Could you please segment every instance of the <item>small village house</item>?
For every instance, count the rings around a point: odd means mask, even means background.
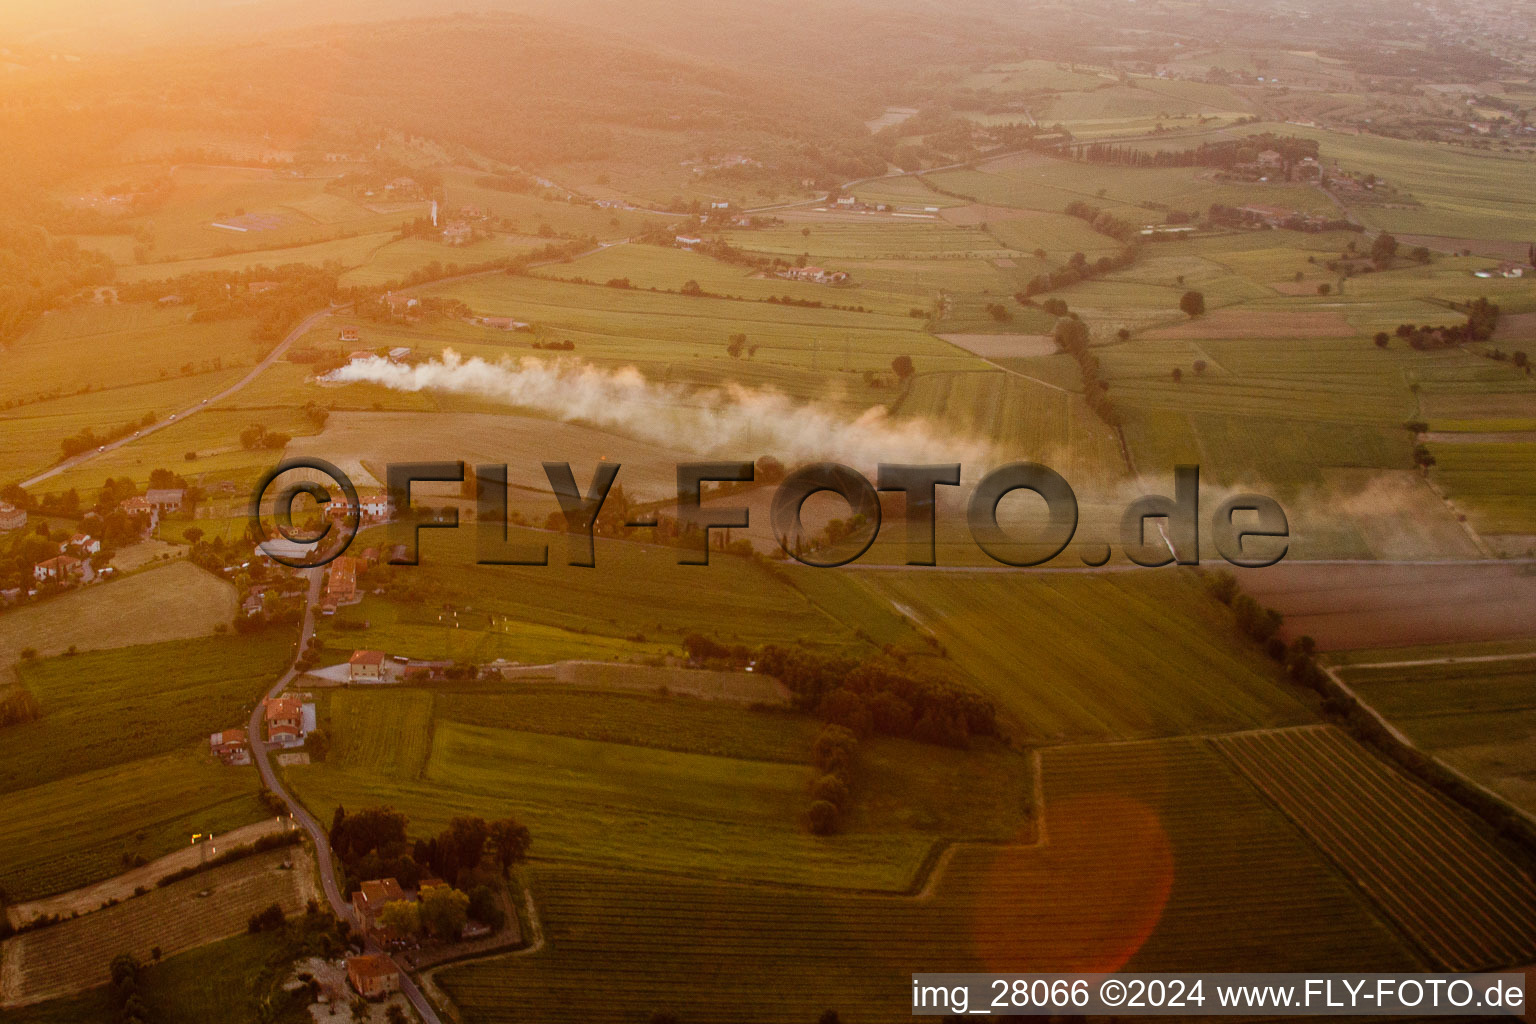
[[[60,555],[38,563],[34,567],[34,579],[39,582],[55,581],[60,582],[69,582],[82,578],[87,572],[86,564],[79,559],[68,555]]]
[[[160,509],[145,497],[136,496],[124,500],[119,505],[120,510],[131,518],[142,517],[147,518],[147,529],[152,530],[159,525]]]
[[[393,512],[391,502],[387,492],[361,497],[360,503],[361,514],[365,521],[374,522],[388,520]]]
[[[356,327],[342,327],[338,333],[338,341],[345,343],[356,343],[360,341],[360,330]]]
[[[355,602],[358,598],[357,591],[357,580],[358,564],[356,559],[349,556],[340,556],[331,563],[326,592],[326,603],[334,607]]]
[[[368,1000],[382,1000],[400,989],[400,971],[390,957],[380,954],[368,954],[349,958],[346,962],[348,980],[360,996]]]
[[[161,515],[174,511],[178,511],[183,507],[185,500],[185,490],[178,488],[148,489],[144,496],[145,500],[156,508]]]
[[[68,541],[61,545],[61,553],[73,553],[81,557],[87,557],[101,552],[101,542],[87,534],[76,533]]]
[[[288,747],[302,745],[304,737],[303,728],[303,709],[300,700],[290,697],[279,697],[266,700],[264,716],[267,730],[267,741],[272,744]]]
[[[210,748],[212,753],[227,765],[247,765],[251,763],[247,735],[244,729],[232,729],[210,735]]]
[[[383,296],[383,300],[390,309],[391,314],[399,316],[410,314],[419,304],[419,299],[389,292]]]
[[[27,514],[24,510],[5,502],[0,502],[0,532],[18,530],[24,528],[27,523]]]
[[[354,683],[376,683],[387,682],[386,673],[386,656],[384,652],[376,650],[356,650],[349,659],[349,680]]]
[[[381,930],[377,920],[384,907],[390,903],[409,900],[408,894],[394,877],[376,880],[364,881],[352,896],[351,901],[355,916],[365,935],[381,937]]]

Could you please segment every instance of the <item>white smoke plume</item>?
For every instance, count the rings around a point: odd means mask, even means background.
[[[798,404],[781,393],[732,384],[717,388],[692,389],[649,381],[634,367],[610,370],[570,358],[547,361],[534,357],[491,362],[445,349],[440,359],[415,365],[398,364],[379,357],[357,360],[329,374],[327,380],[340,383],[371,383],[406,392],[431,391],[467,395],[595,426],[710,457],[750,458],[769,454],[788,465],[826,459],[866,468],[882,462],[941,463],[986,461],[986,443],[940,436],[922,421],[892,420],[880,406],[853,417],[818,404]]]

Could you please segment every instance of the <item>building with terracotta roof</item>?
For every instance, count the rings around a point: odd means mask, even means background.
[[[289,697],[268,698],[265,702],[265,718],[268,742],[283,746],[297,746],[303,744],[303,705],[297,698]]]
[[[34,567],[34,579],[39,582],[54,581],[67,582],[83,576],[85,572],[85,564],[80,559],[66,555],[60,555],[38,563]]]
[[[377,683],[390,681],[386,678],[386,656],[384,652],[375,650],[356,650],[349,659],[349,680],[355,683]]]
[[[368,1000],[382,999],[399,990],[400,986],[400,971],[391,958],[381,954],[368,954],[349,958],[346,962],[348,980],[359,995]]]
[[[340,556],[331,563],[327,581],[326,604],[336,606],[352,603],[358,599],[357,590],[357,582],[358,564],[357,559],[349,556]]]
[[[212,753],[227,765],[247,765],[251,763],[247,735],[244,729],[232,729],[210,735],[210,748]]]
[[[135,496],[124,500],[119,505],[120,510],[130,517],[143,517],[147,519],[149,529],[153,530],[158,524],[160,513],[160,508],[144,497]]]
[[[398,881],[393,878],[363,881],[358,890],[352,894],[351,901],[354,913],[359,925],[365,934],[378,935],[382,930],[378,922],[378,916],[389,903],[411,900]]]

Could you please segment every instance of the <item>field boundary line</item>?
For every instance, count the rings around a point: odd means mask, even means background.
[[[1453,665],[1536,659],[1536,651],[1488,655],[1468,656],[1450,656],[1439,658],[1376,662],[1361,662],[1335,666],[1339,670],[1364,669],[1388,669],[1445,665]]]
[[[1420,747],[1339,677],[1337,667],[1324,667],[1324,672],[1333,683],[1397,743],[1408,750],[1425,758],[1463,784],[1475,790],[1532,826],[1536,826],[1536,815],[1511,803],[1503,796],[1450,765],[1434,754]],[[1446,796],[1454,804],[1486,823],[1482,816],[1453,798]]]

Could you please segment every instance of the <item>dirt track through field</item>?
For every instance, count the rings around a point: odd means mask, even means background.
[[[264,836],[291,829],[291,820],[274,818],[239,828],[215,837],[212,843],[183,848],[140,867],[84,887],[6,908],[9,921],[16,928],[41,916],[55,916],[66,918],[99,910],[109,900],[123,901],[132,897],[138,887],[153,888],[160,879],[174,872],[197,865],[206,856],[212,857],[241,845],[247,845]]]

